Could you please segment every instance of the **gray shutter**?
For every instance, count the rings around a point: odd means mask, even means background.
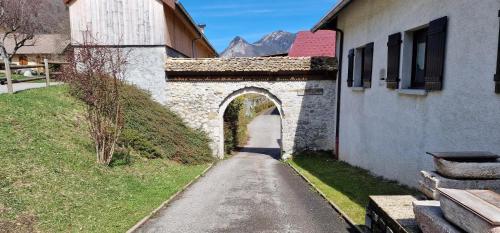
[[[495,93],[499,93],[500,95],[500,26],[499,28],[499,38],[498,47],[497,58],[497,62],[496,73],[494,77],[495,85]],[[500,9],[498,15],[500,19]]]
[[[374,43],[370,43],[365,46],[364,51],[364,55],[363,74],[363,87],[366,88],[371,88],[372,79],[373,61],[374,47]]]
[[[352,87],[353,85],[354,66],[354,49],[350,49],[352,50],[349,50],[348,61],[348,72],[347,83],[348,87]]]
[[[436,90],[442,90],[443,84],[443,79],[445,56],[446,40],[448,17],[444,17],[430,22],[428,31],[427,44],[426,54],[425,71],[425,89],[429,91]]]
[[[400,58],[402,38],[401,33],[395,33],[397,34],[390,35],[388,39],[388,51],[387,74],[387,78],[386,80],[387,88],[392,89],[397,89],[399,85]]]

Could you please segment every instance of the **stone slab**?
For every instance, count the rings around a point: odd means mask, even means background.
[[[452,161],[475,161],[480,162],[485,160],[488,161],[495,160],[499,158],[500,158],[500,156],[492,153],[491,152],[469,151],[471,152],[428,152],[426,153],[436,158],[444,159]]]
[[[401,195],[399,196],[370,196],[370,201],[367,209],[367,213],[366,217],[367,221],[367,226],[371,227],[372,232],[416,233],[420,232],[413,212],[412,202],[417,201],[415,197],[408,195]]]
[[[417,223],[423,233],[461,233],[465,231],[463,231],[446,220],[441,210],[439,201],[413,201],[413,208],[416,220]]]
[[[492,162],[460,162],[452,161],[434,157],[434,165],[438,173],[446,177],[454,179],[500,179],[500,162],[496,161]]]
[[[500,233],[500,195],[492,191],[486,192],[451,189],[438,189],[441,195],[440,202],[443,213],[446,219],[468,232],[481,233]]]
[[[492,190],[500,193],[500,180],[464,180],[450,179],[442,176],[435,172],[425,171],[421,171],[421,176],[419,182],[419,190],[423,193],[428,197],[435,200],[439,200],[440,195],[437,189],[440,188],[465,189],[469,189]]]

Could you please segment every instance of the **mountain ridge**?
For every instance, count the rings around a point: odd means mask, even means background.
[[[260,39],[254,43],[250,43],[241,36],[237,36],[231,41],[226,49],[221,53],[220,57],[244,57],[263,56],[277,54],[287,53],[296,38],[296,34],[280,30],[268,34],[264,36]]]

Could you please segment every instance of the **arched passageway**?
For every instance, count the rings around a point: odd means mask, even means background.
[[[276,105],[280,112],[282,129],[282,150],[284,159],[296,151],[309,150],[333,150],[335,143],[335,99],[336,81],[335,83],[336,63],[335,58],[296,58],[278,57],[276,58],[243,58],[221,59],[167,59],[167,69],[166,104],[181,117],[189,126],[205,131],[212,141],[211,145],[215,155],[220,158],[224,157],[223,115],[228,104],[239,96],[252,93],[266,96]]]
[[[246,134],[251,138],[246,142],[242,142],[246,145],[240,150],[244,152],[257,152],[261,154],[268,155],[277,159],[281,158],[282,148],[282,120],[283,112],[280,100],[274,95],[264,88],[250,87],[246,87],[232,93],[222,102],[219,110],[220,132],[223,139],[226,139],[225,130],[225,126],[224,117],[227,112],[228,106],[236,100],[242,97],[249,97],[251,94],[263,97],[268,101],[272,102],[274,107],[271,109],[267,109],[261,114],[263,115],[256,116],[248,126],[241,126],[243,127],[247,127]],[[227,148],[225,144],[227,140],[220,140],[219,148]],[[233,134],[232,137],[237,137],[238,135]],[[220,158],[225,155],[219,155]]]

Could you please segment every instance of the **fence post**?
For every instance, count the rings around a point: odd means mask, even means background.
[[[48,59],[44,59],[45,69],[46,82],[46,86],[49,87],[50,85],[50,81],[49,66]]]
[[[10,67],[10,62],[8,58],[4,58],[5,69],[5,73],[7,81],[7,86],[8,92],[9,94],[13,94],[13,90],[12,75]]]

